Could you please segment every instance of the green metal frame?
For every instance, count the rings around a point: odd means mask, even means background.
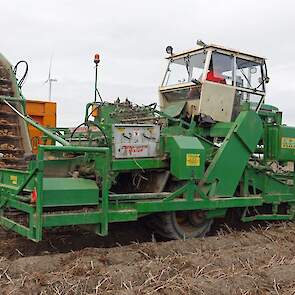
[[[255,220],[293,220],[295,215],[294,173],[275,173],[269,170],[267,160],[255,162],[253,155],[264,153],[267,148],[268,128],[267,110],[259,114],[249,110],[242,111],[234,122],[226,123],[217,123],[209,127],[199,127],[193,119],[189,122],[174,118],[154,110],[144,109],[147,114],[166,120],[166,125],[162,129],[159,156],[154,158],[115,159],[112,154],[112,145],[98,147],[74,145],[68,140],[69,132],[62,138],[53,132],[45,130],[45,135],[62,144],[62,146],[39,145],[36,161],[32,161],[27,171],[0,169],[0,225],[35,241],[42,241],[44,228],[74,225],[90,225],[98,235],[104,236],[108,234],[109,223],[133,221],[149,214],[164,212],[194,210],[205,210],[208,218],[216,218],[224,216],[229,208],[244,208],[242,221],[247,222]],[[112,193],[112,186],[120,173],[136,171],[153,171],[156,170],[167,170],[176,177],[180,184],[175,190],[152,193]],[[70,164],[81,167],[95,175],[96,179],[86,181],[77,193],[82,195],[78,203],[73,196],[63,195],[63,190],[57,191],[53,200],[46,200],[51,197],[45,184],[49,182],[53,189],[67,176],[50,178],[47,171],[58,170]],[[112,105],[101,105],[101,113],[94,121],[102,128],[97,134],[98,138],[104,132],[109,142],[112,142],[111,126],[118,121],[114,115],[116,111]],[[199,155],[203,166],[190,168],[185,161],[187,153]],[[251,208],[260,207],[264,205],[270,205],[272,209],[269,213],[249,215]],[[10,215],[11,210],[15,210],[25,216],[25,221],[16,219]],[[280,121],[281,115],[270,112],[271,124],[276,124]],[[97,201],[86,203],[93,194],[94,183],[97,188]],[[283,215],[279,208],[281,204],[288,204],[288,211]],[[221,139],[218,146],[207,138],[214,137]],[[86,109],[85,122],[89,116],[90,102]],[[37,195],[36,201],[31,198],[35,191]],[[65,209],[66,198],[69,198],[69,205]],[[23,117],[31,125],[31,118]],[[40,130],[44,128],[33,122]],[[295,137],[291,130],[288,136]],[[52,160],[48,159],[48,155],[53,156]]]
[[[224,215],[229,208],[244,207],[246,212],[247,207],[260,206],[267,204],[272,204],[276,206],[281,203],[290,203],[292,210],[286,215],[274,213],[270,215],[248,216],[244,215],[242,221],[263,220],[289,220],[294,218],[294,189],[273,177],[266,174],[252,166],[247,166],[243,174],[244,192],[241,197],[209,196],[200,189],[195,179],[188,180],[184,185],[173,192],[129,194],[110,194],[111,173],[123,171],[127,168],[137,170],[139,165],[145,169],[154,169],[167,167],[167,159],[150,159],[136,160],[137,164],[133,164],[132,160],[116,160],[111,158],[110,148],[101,147],[51,146],[39,146],[37,161],[31,171],[26,173],[12,170],[2,171],[2,175],[22,175],[22,182],[18,185],[1,184],[0,223],[3,227],[14,231],[35,241],[41,241],[43,230],[50,227],[74,225],[94,225],[96,233],[103,236],[108,235],[108,225],[112,222],[121,222],[132,221],[151,213],[162,212],[192,210],[204,210],[208,212],[207,218],[219,217]],[[89,211],[47,212],[44,207],[44,190],[43,185],[45,176],[44,171],[46,163],[43,156],[48,152],[58,152],[84,155],[95,160],[95,167],[101,179],[101,191],[98,197],[98,206]],[[6,208],[12,208],[28,214],[28,227],[5,216]],[[35,187],[37,191],[37,203],[30,203],[30,199],[19,194],[25,190],[32,191]],[[254,187],[253,181],[258,191],[266,190],[265,193],[249,193],[249,187]],[[272,193],[274,188],[277,193]]]

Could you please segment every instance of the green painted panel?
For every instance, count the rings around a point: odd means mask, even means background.
[[[266,158],[272,160],[291,161],[295,160],[295,127],[280,126],[270,126],[266,129],[265,140],[265,150]]]
[[[72,212],[60,214],[44,214],[43,217],[43,226],[46,227],[64,226],[73,225],[92,224],[96,224],[100,222],[101,220],[101,213],[97,212],[92,212],[72,213]]]
[[[196,137],[184,136],[172,136],[167,138],[167,149],[170,154],[170,170],[172,174],[179,179],[183,180],[192,178],[196,179],[200,179],[204,174],[205,158],[205,150],[203,146],[200,141]]]
[[[245,173],[247,173],[249,179],[253,180],[255,183],[256,188],[264,192],[264,194],[274,194],[279,195],[292,194],[293,190],[293,186],[286,185],[286,184],[274,178],[272,174],[266,174],[265,171],[261,171],[257,169],[254,168],[256,167],[247,167],[245,171]],[[277,202],[280,198],[276,198]],[[295,195],[294,198],[295,200]]]
[[[255,149],[262,135],[263,131],[261,119],[259,117],[254,111],[247,111],[245,112],[241,112],[236,120],[234,125],[216,154],[206,171],[205,175],[200,184],[202,191],[210,196],[214,195],[223,196],[233,196],[246,166],[250,156]]]
[[[173,104],[171,104],[161,111],[165,114],[171,117],[174,117],[179,116],[183,109],[186,103],[186,101],[182,101],[178,102],[174,102]]]
[[[218,122],[210,128],[210,132],[209,132],[211,137],[226,137],[227,134],[234,124],[233,122]]]
[[[99,190],[94,180],[79,178],[44,178],[43,183],[43,189],[44,193],[43,200],[43,207],[54,206],[64,206],[87,205],[97,205],[98,203]]]
[[[241,112],[236,121],[236,126],[234,131],[240,138],[243,142],[243,144],[247,146],[250,152],[254,152],[261,137],[263,133],[263,128],[261,120],[257,114],[258,113],[256,113],[252,111],[247,111],[249,112]],[[235,152],[239,152],[238,148]]]

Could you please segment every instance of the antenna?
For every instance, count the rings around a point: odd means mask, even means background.
[[[52,63],[53,55],[51,55],[50,59],[50,63],[49,68],[48,77],[46,81],[44,82],[45,84],[48,83],[49,85],[49,96],[48,94],[49,101],[51,101],[52,87],[52,82],[56,82],[59,81],[55,78],[51,78],[51,73]]]
[[[97,100],[97,93],[100,99],[102,103],[103,102],[102,98],[97,88],[97,77],[98,65],[100,61],[100,56],[97,52],[94,57],[95,69],[95,91],[94,102],[98,101]]]

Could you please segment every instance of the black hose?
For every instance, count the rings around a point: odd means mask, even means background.
[[[19,61],[18,61],[13,70],[13,73],[16,75],[18,67],[21,63],[24,63],[26,67],[25,66],[25,71],[22,77],[19,81],[18,83],[18,87],[21,89],[23,85],[28,73],[28,69],[29,67],[27,62],[23,60]]]
[[[92,121],[88,121],[84,122],[78,125],[72,132],[70,138],[70,143],[72,139],[74,134],[78,129],[80,127],[84,125],[85,125],[89,128],[90,123],[91,124],[95,126],[100,130],[103,135],[105,139],[106,145],[108,145],[108,139],[105,133],[100,126],[96,123]]]
[[[87,125],[86,122],[82,122],[84,123],[79,124],[72,132],[70,136],[70,143],[72,139],[72,138],[74,134],[77,130],[78,128],[84,125]]]

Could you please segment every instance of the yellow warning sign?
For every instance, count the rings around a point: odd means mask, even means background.
[[[295,138],[286,137],[282,137],[281,142],[281,148],[290,149],[295,149]]]
[[[200,166],[200,154],[186,154],[186,166]]]
[[[13,175],[10,176],[10,182],[11,180],[12,184],[15,184],[16,186],[17,182],[17,176]]]

